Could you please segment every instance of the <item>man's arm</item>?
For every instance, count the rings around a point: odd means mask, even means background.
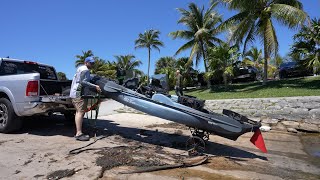
[[[101,90],[99,86],[92,83],[90,83],[91,77],[90,79],[90,74],[89,70],[84,70],[86,71],[81,72],[80,77],[80,84],[83,86],[88,86],[94,88],[99,92],[101,92]]]
[[[86,71],[82,71],[80,75],[80,83],[82,86],[86,86],[93,87],[93,88],[97,86],[98,85],[96,85],[92,83],[90,83],[90,74],[89,70],[84,70]]]

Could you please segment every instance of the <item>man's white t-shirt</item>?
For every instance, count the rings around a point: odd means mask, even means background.
[[[77,94],[77,90],[79,93],[79,86],[81,82],[81,74],[85,72],[86,72],[85,77],[86,78],[90,78],[90,74],[89,70],[86,65],[80,65],[82,66],[78,67],[76,72],[73,78],[70,92],[70,97],[73,98],[77,98],[80,96]]]

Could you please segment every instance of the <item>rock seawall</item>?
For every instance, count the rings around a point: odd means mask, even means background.
[[[306,96],[304,97],[262,98],[242,99],[211,100],[206,100],[205,109],[209,110],[214,112],[221,113],[223,109],[229,109],[244,115],[256,121],[260,121],[264,124],[270,125],[274,129],[275,129],[293,132],[301,131],[314,132],[320,132],[320,96]]]

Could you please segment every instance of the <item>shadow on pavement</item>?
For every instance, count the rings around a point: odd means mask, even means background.
[[[84,128],[84,132],[93,136],[95,130],[97,131],[97,136],[101,135],[108,136],[115,135],[119,135],[127,139],[128,142],[133,141],[133,140],[150,144],[173,148],[181,150],[186,150],[185,143],[191,136],[187,136],[178,134],[172,134],[155,130],[149,130],[129,127],[125,127],[121,126],[114,121],[97,119],[96,123],[98,128],[94,129],[90,127],[88,120],[85,120],[83,130]],[[45,136],[49,136],[60,135],[69,137],[73,137],[75,132],[75,127],[74,122],[70,122],[66,121],[64,117],[59,115],[55,115],[51,117],[34,117],[25,119],[23,129],[16,134],[28,133],[34,135]],[[267,160],[266,157],[257,155],[253,153],[234,147],[218,143],[208,141],[206,145],[206,153],[210,155],[223,156],[230,158],[246,158],[251,159],[258,158],[263,160]]]

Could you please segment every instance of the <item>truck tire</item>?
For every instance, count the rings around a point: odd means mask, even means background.
[[[11,103],[8,99],[4,98],[0,98],[0,133],[9,133],[20,129],[22,125],[22,122],[20,118],[15,114],[13,107]]]

